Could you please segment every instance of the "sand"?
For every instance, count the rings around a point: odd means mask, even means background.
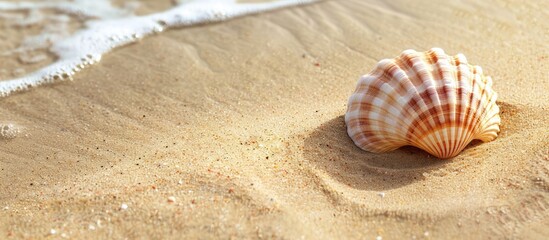
[[[110,53],[98,64],[76,75],[74,80],[36,89],[0,99],[0,122],[19,125],[21,131],[15,139],[0,139],[0,238],[143,239],[412,239],[470,239],[475,238],[544,239],[549,235],[549,96],[548,3],[544,1],[472,1],[438,4],[433,1],[415,1],[333,0],[310,5],[241,18],[222,23],[172,30]],[[493,78],[501,110],[502,130],[495,142],[474,143],[453,159],[439,160],[418,149],[406,147],[384,154],[369,153],[356,148],[346,133],[343,119],[347,101],[359,76],[368,72],[379,59],[396,57],[404,49],[426,50],[432,47],[440,47],[450,54],[464,53],[471,63],[479,65]],[[36,29],[14,30],[2,25],[0,51],[13,47],[21,36]],[[40,66],[22,64],[15,59],[1,58],[0,69],[22,68],[28,72]],[[139,11],[152,12],[148,2]],[[2,79],[17,75],[10,72],[3,72]]]

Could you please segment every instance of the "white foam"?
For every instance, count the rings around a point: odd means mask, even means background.
[[[94,17],[99,19],[87,21],[85,28],[76,32],[67,38],[61,35],[48,36],[45,34],[37,36],[36,42],[27,43],[26,48],[44,48],[44,43],[52,43],[48,50],[58,57],[57,61],[31,74],[15,79],[0,81],[0,97],[5,97],[15,92],[23,91],[31,88],[69,79],[80,70],[101,60],[102,55],[118,47],[132,43],[144,37],[161,32],[168,28],[189,26],[203,23],[218,22],[245,15],[313,2],[318,0],[282,0],[264,3],[238,3],[234,0],[204,0],[184,1],[179,5],[164,12],[143,16],[134,16],[130,12],[113,7],[108,0],[76,0],[71,2],[26,2],[12,3],[0,2],[0,10],[29,10],[47,8],[87,17]]]

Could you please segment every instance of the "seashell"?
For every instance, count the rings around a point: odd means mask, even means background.
[[[460,54],[453,56],[446,55],[442,49],[433,48],[425,52],[417,52],[413,50],[406,50],[394,59],[384,59],[378,63],[374,70],[360,78],[356,89],[349,99],[345,120],[348,134],[357,146],[367,151],[378,153],[390,151],[406,145],[418,147],[439,158],[448,158],[456,156],[475,138],[485,142],[492,141],[497,137],[500,122],[499,109],[496,103],[497,95],[492,88],[492,81],[490,77],[484,76],[480,67],[468,64],[464,55]]]

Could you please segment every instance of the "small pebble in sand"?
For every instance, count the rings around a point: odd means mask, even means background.
[[[88,229],[91,230],[95,230],[96,228],[93,224],[89,224]]]
[[[52,235],[54,235],[58,232],[54,229],[50,229],[50,232],[48,232]]]
[[[178,182],[179,185],[182,185],[183,183],[182,179],[181,181],[180,179]]]
[[[425,231],[424,234],[425,237],[428,237],[429,236],[429,232],[427,231]]]
[[[382,236],[378,236],[377,235],[376,240],[382,240]]]
[[[9,210],[9,206],[5,206],[3,209],[6,211]]]
[[[386,197],[385,196],[385,193],[383,192],[379,192],[378,195],[379,196],[382,198]]]
[[[124,203],[122,205],[121,203],[120,210],[127,210],[128,209],[128,205]]]
[[[19,135],[20,131],[20,128],[14,124],[11,123],[5,124],[0,123],[0,139],[4,138],[5,139],[11,139],[15,138]]]
[[[169,203],[173,203],[177,200],[176,199],[174,196],[170,196],[170,198],[169,196],[167,200],[168,202]]]

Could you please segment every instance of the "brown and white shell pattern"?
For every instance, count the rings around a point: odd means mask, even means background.
[[[497,95],[492,88],[492,78],[483,75],[481,67],[468,64],[464,55],[460,54],[453,56],[446,55],[442,49],[434,48],[425,52],[417,52],[413,50],[407,50],[394,59],[385,59],[380,61],[372,72],[361,77],[355,91],[350,98],[345,118],[348,134],[357,146],[367,151],[378,153],[390,151],[406,145],[418,147],[439,158],[448,158],[456,156],[474,139],[479,139],[485,142],[494,140],[497,136],[500,122],[499,109],[496,103]]]

